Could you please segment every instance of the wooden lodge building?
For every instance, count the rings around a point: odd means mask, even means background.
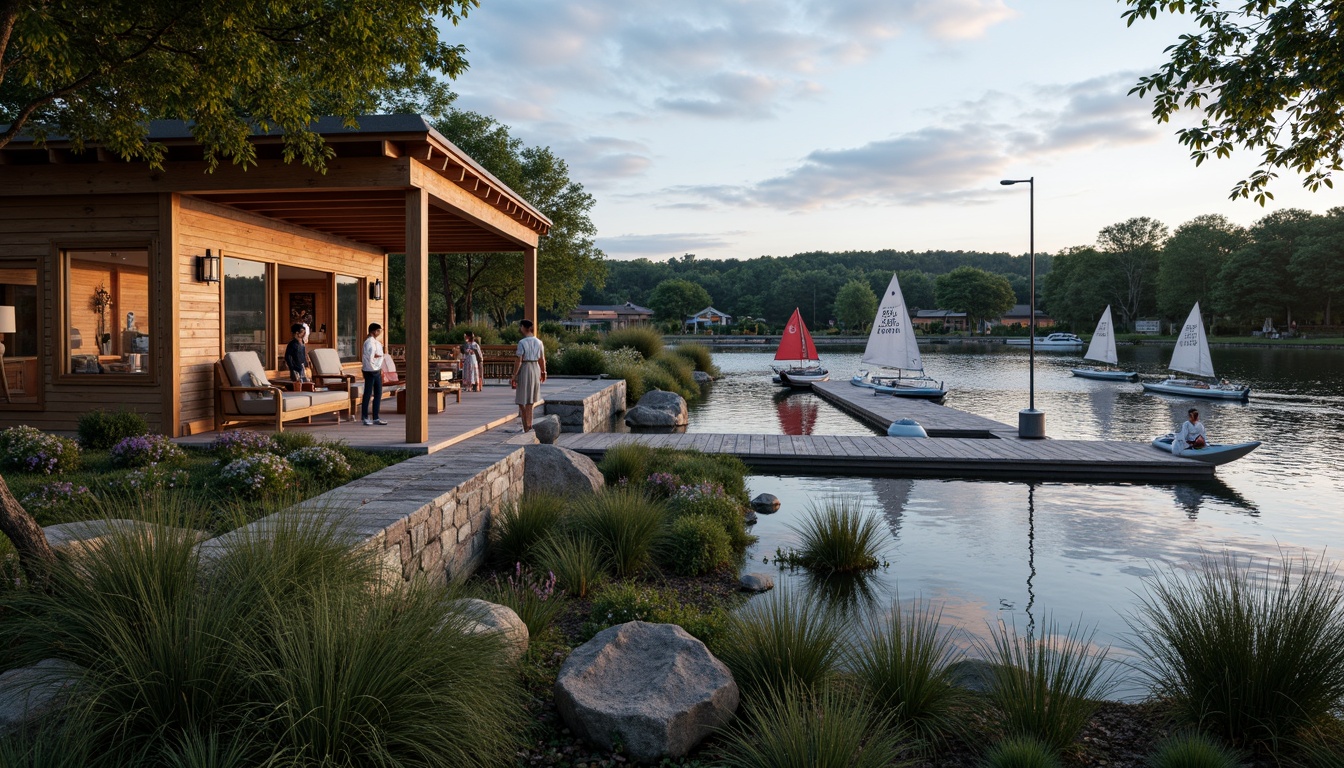
[[[257,164],[246,169],[226,163],[208,173],[202,149],[180,121],[155,121],[149,138],[168,148],[162,170],[121,159],[96,145],[77,152],[68,141],[52,138],[39,148],[21,136],[0,150],[0,323],[13,311],[13,328],[0,324],[5,385],[0,391],[0,428],[25,423],[49,431],[72,431],[85,411],[126,407],[144,415],[154,430],[177,437],[215,428],[216,363],[227,353],[254,350],[270,373],[279,369],[292,324],[303,319],[313,328],[308,348],[332,347],[349,373],[359,376],[361,347],[369,322],[387,323],[387,255],[406,253],[406,442],[428,440],[428,255],[432,252],[523,252],[525,311],[536,317],[536,248],[552,222],[433,129],[418,115],[361,116],[358,130],[346,129],[338,118],[321,118],[314,127],[334,153],[323,173],[283,160],[279,136],[255,134]]]

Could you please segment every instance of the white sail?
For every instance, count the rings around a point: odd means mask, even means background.
[[[1087,351],[1083,358],[1090,360],[1094,360],[1106,363],[1110,365],[1116,365],[1118,360],[1110,306],[1108,305],[1097,325]]]
[[[894,274],[881,300],[862,360],[863,363],[891,368],[923,371],[923,366],[917,342],[899,284],[898,277]]]
[[[1177,371],[1210,378],[1215,377],[1208,344],[1202,322],[1199,304],[1196,303],[1186,320],[1178,337],[1169,368]]]

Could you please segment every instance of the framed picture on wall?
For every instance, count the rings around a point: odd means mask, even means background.
[[[299,323],[307,323],[311,330],[316,328],[315,317],[315,292],[290,292],[289,297],[289,310],[290,324]]]

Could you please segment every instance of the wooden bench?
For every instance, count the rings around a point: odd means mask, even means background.
[[[283,422],[304,418],[310,423],[314,415],[333,413],[339,425],[342,413],[348,411],[348,393],[341,391],[319,391],[297,392],[287,391],[287,386],[267,380],[259,357],[254,351],[236,352],[228,353],[214,365],[216,383],[215,392],[214,425],[217,432],[235,423],[254,423],[273,424],[276,432],[283,432]]]

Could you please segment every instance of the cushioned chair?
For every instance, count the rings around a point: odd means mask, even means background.
[[[284,422],[306,417],[310,424],[314,415],[334,413],[338,424],[341,420],[341,413],[349,410],[348,393],[341,391],[315,392],[290,392],[268,380],[258,355],[252,351],[228,352],[215,366],[216,379],[215,396],[215,429],[219,430],[236,423],[260,423],[273,424],[277,432],[282,432]]]
[[[362,397],[364,384],[362,379],[344,370],[336,350],[329,348],[314,348],[308,353],[312,369],[312,378],[317,387],[325,387],[334,391],[349,392],[349,412],[353,416],[357,413]],[[400,385],[384,385],[383,390],[383,398],[394,397]]]

